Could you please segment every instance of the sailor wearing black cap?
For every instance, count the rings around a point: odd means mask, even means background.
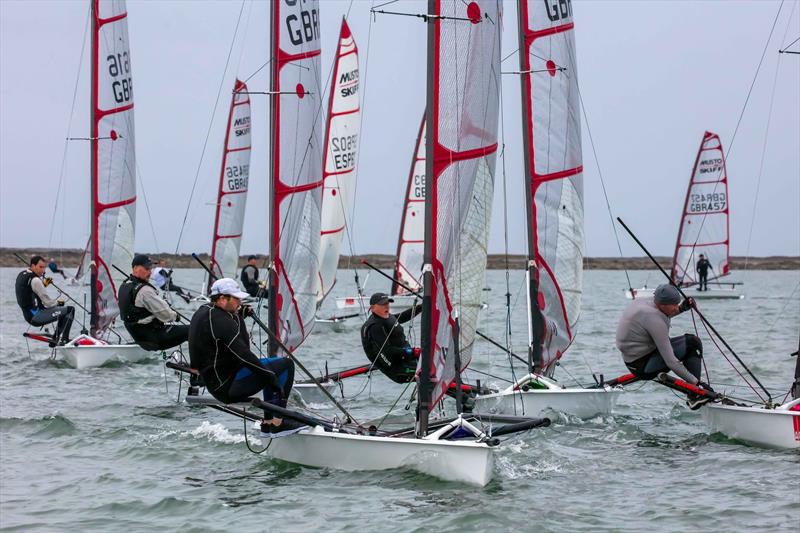
[[[670,318],[694,307],[695,303],[692,298],[682,299],[680,292],[672,285],[664,284],[657,287],[652,300],[643,298],[636,299],[625,309],[618,325],[616,336],[616,345],[622,354],[624,362],[630,371],[640,379],[652,380],[660,374],[671,370],[682,379],[689,383],[711,391],[711,387],[700,380],[702,363],[702,343],[696,335],[687,334],[669,338]],[[690,397],[689,405],[693,410],[708,401],[707,397]]]
[[[121,285],[118,291],[118,300],[121,316],[127,329],[134,341],[146,348],[163,350],[177,346],[187,341],[189,328],[187,325],[167,324],[178,320],[178,314],[171,309],[165,300],[159,296],[157,289],[149,282],[153,263],[147,255],[136,255],[132,261],[132,273]]]
[[[394,301],[387,294],[378,292],[372,295],[370,299],[370,316],[361,328],[361,340],[364,351],[371,362],[393,381],[399,383],[407,383],[414,379],[419,353],[419,348],[412,348],[405,336],[403,328],[400,324],[406,323],[421,312],[421,306],[417,305],[397,315],[391,314],[389,304]]]

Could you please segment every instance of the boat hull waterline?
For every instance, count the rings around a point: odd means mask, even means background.
[[[800,449],[800,411],[789,410],[790,406],[797,405],[800,400],[795,400],[784,408],[770,409],[755,407],[744,407],[714,404],[708,404],[702,410],[702,415],[712,433],[720,433],[732,439],[736,439],[759,446],[778,449]]]

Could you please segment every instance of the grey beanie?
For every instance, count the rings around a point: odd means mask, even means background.
[[[678,289],[669,284],[662,284],[657,287],[654,292],[654,302],[657,304],[680,304],[682,297]]]

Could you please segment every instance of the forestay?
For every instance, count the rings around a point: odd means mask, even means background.
[[[427,158],[432,162],[430,198],[427,199],[429,230],[426,246],[426,259],[430,256],[432,269],[430,333],[423,331],[423,335],[430,335],[429,352],[422,355],[431,358],[432,404],[440,400],[457,374],[469,364],[484,280],[496,154],[499,110],[501,9],[498,1],[485,0],[467,3],[460,0],[442,0],[434,3],[437,9],[434,14],[445,18],[433,18],[433,99],[429,100]],[[456,318],[460,328],[458,343],[461,367],[456,369],[456,353],[453,335]]]
[[[93,80],[92,103],[92,158],[91,162],[92,190],[92,256],[95,266],[92,272],[92,306],[91,333],[95,335],[110,325],[119,312],[117,302],[117,287],[123,278],[111,267],[129,268],[133,255],[135,222],[136,172],[134,137],[133,92],[126,5],[124,0],[105,1],[93,0],[93,29],[92,58]]]
[[[246,84],[236,79],[228,119],[222,159],[211,252],[211,268],[217,278],[228,277],[235,277],[238,263],[248,189],[251,148],[251,106]],[[209,280],[209,286],[213,280]]]
[[[322,180],[322,156],[319,3],[315,0],[300,2],[271,2],[272,39],[271,86],[271,167],[270,244],[274,273],[271,277],[269,316],[270,325],[290,350],[294,350],[311,331],[315,314],[319,247]]]
[[[425,118],[424,114],[418,133],[408,179],[397,249],[394,278],[415,291],[421,288],[421,278],[424,253],[425,203],[425,141],[426,137]],[[409,291],[395,281],[392,285],[392,295],[405,294]]]
[[[323,170],[324,181],[322,207],[319,266],[319,288],[316,296],[319,305],[336,283],[336,272],[344,233],[348,230],[348,216],[352,209],[360,128],[358,49],[346,21],[342,19],[337,54],[334,61],[333,82],[329,99]]]
[[[725,157],[718,134],[705,131],[694,165],[683,208],[673,261],[672,278],[677,284],[690,285],[696,282],[698,278],[695,267],[701,253],[711,264],[713,278],[729,275],[729,218],[728,185]]]
[[[531,352],[536,353],[541,345],[540,360],[533,363],[546,375],[552,375],[556,362],[570,345],[575,335],[580,312],[584,240],[583,219],[583,177],[578,80],[571,2],[548,2],[521,0],[519,4],[520,62],[522,92],[525,171],[528,207],[529,258],[532,262],[529,271],[529,299]]]

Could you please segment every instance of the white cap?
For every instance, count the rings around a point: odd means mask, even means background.
[[[242,292],[238,284],[234,279],[228,278],[221,278],[213,283],[210,290],[210,296],[221,295],[229,295],[240,299],[244,299],[250,296],[247,292]]]

